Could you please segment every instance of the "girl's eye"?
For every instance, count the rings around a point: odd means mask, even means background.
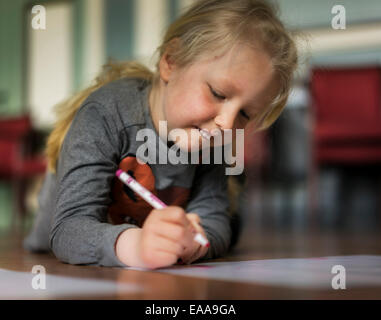
[[[240,110],[240,114],[245,118],[248,120],[250,120],[250,118],[244,110]]]
[[[220,100],[224,100],[227,98],[224,96],[220,95],[217,93],[209,86],[210,90],[214,97],[215,97]]]
[[[226,97],[221,95],[220,95],[214,91],[210,85],[209,86],[210,90],[214,97],[218,98],[217,99],[222,101],[226,99]],[[250,118],[244,110],[240,110],[240,113],[245,119],[250,120]]]

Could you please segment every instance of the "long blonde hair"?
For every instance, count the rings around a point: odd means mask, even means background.
[[[55,172],[58,158],[64,138],[79,107],[90,94],[102,86],[110,82],[124,77],[141,78],[152,82],[152,89],[157,88],[160,79],[159,72],[159,61],[166,52],[170,53],[175,64],[180,67],[187,67],[203,55],[219,52],[223,53],[238,42],[253,44],[261,44],[269,55],[280,83],[279,92],[271,104],[261,116],[257,126],[258,130],[266,129],[278,118],[286,103],[292,83],[292,77],[297,65],[298,60],[296,47],[292,38],[278,18],[274,7],[265,0],[197,0],[179,17],[170,25],[161,44],[157,49],[158,56],[155,73],[136,61],[114,62],[108,62],[93,84],[57,106],[57,121],[53,131],[48,138],[46,150],[49,170]]]

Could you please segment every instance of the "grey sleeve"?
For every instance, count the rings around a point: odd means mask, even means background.
[[[229,210],[229,203],[227,183],[227,177],[225,173],[225,165],[208,164],[210,165],[199,165],[196,172],[191,193],[191,199],[187,205],[186,212],[190,212],[197,213],[201,219],[201,225],[204,229],[210,244],[209,250],[204,258],[206,259],[219,257],[228,251],[231,239],[231,231]]]
[[[50,250],[49,241],[49,235],[51,223],[51,214],[54,203],[55,185],[55,175],[49,172],[47,172],[45,176],[44,181],[39,194],[38,199],[38,204],[39,210],[30,233],[24,240],[23,244],[25,249],[34,252],[47,252]]]
[[[107,106],[103,106],[96,103],[88,103],[79,110],[65,138],[59,158],[57,170],[57,194],[53,214],[52,227],[50,233],[50,245],[53,252],[61,261],[73,264],[88,264],[106,266],[124,266],[115,255],[115,243],[117,238],[122,231],[136,226],[127,224],[113,225],[107,223],[107,213],[108,207],[112,201],[110,195],[112,181],[118,168],[120,149],[117,118],[107,115]]]

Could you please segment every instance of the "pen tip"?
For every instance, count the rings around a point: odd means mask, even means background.
[[[116,171],[116,176],[119,177],[123,171],[120,169]]]

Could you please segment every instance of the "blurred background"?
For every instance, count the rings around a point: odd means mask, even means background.
[[[377,0],[352,0],[340,1],[341,7],[335,11],[336,0],[276,0],[282,21],[295,34],[300,52],[300,65],[296,75],[292,93],[283,114],[269,130],[245,138],[245,164],[246,188],[240,197],[241,228],[247,240],[261,234],[274,235],[283,231],[298,234],[315,231],[328,234],[339,232],[351,235],[381,232],[381,2]],[[38,208],[37,196],[45,168],[43,153],[44,143],[54,123],[54,105],[90,84],[107,60],[137,60],[154,69],[155,60],[154,53],[167,27],[193,0],[62,0],[56,1],[0,0],[0,231],[19,230],[27,231]],[[46,29],[33,28],[33,19],[38,13],[31,10],[36,5],[42,5],[46,13]]]

